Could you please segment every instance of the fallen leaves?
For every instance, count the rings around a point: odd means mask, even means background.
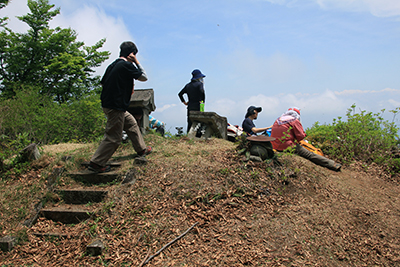
[[[100,214],[97,220],[93,219],[76,225],[62,225],[41,218],[27,233],[28,241],[22,243],[9,253],[0,252],[0,261],[5,264],[21,265],[94,266],[141,266],[146,259],[197,222],[191,231],[164,250],[150,262],[150,266],[307,266],[330,266],[395,265],[400,262],[400,242],[398,238],[399,209],[395,204],[399,199],[398,190],[385,180],[376,188],[376,177],[370,177],[360,169],[356,181],[353,172],[346,170],[338,174],[323,169],[295,156],[289,157],[285,164],[285,171],[265,163],[243,163],[236,155],[232,145],[222,140],[203,142],[160,140],[154,137],[146,142],[163,145],[153,145],[156,151],[148,157],[149,165],[139,168],[136,183],[127,189],[119,185],[110,185],[109,200],[114,202],[112,210]],[[104,239],[107,248],[102,256],[90,257],[85,254],[85,247],[94,237]],[[49,233],[68,233],[67,237],[45,236]],[[32,177],[24,177],[25,180],[34,181]],[[62,183],[68,184],[69,180],[63,179]],[[34,236],[39,232],[43,236]],[[379,204],[386,201],[387,205]]]

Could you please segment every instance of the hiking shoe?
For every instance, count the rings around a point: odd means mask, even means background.
[[[109,166],[105,166],[103,167],[99,165],[92,162],[90,162],[88,167],[88,171],[89,170],[93,172],[99,173],[103,173],[111,171],[111,167]]]
[[[335,164],[331,169],[337,172],[339,172],[341,169],[341,164],[337,163],[335,163]]]
[[[147,146],[145,149],[140,152],[136,153],[140,156],[144,156],[150,154],[152,152],[152,148],[151,146]]]

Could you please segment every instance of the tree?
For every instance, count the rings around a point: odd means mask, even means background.
[[[99,66],[109,57],[110,53],[97,51],[104,45],[105,39],[102,39],[92,46],[85,46],[83,42],[78,42],[76,32],[70,28],[64,29],[57,27],[53,29],[49,29],[49,22],[60,13],[60,9],[50,5],[48,0],[27,0],[30,13],[16,18],[26,23],[30,28],[27,33],[15,33],[6,27],[1,33],[0,62],[0,91],[2,96],[8,98],[14,96],[16,91],[24,84],[40,88],[39,93],[50,97],[57,102],[61,103],[76,99],[99,87],[100,76],[93,76],[94,68]]]
[[[0,9],[1,9],[8,5],[9,1],[10,0],[0,0]],[[3,17],[5,18],[0,18],[0,26],[4,26],[3,27],[5,26],[4,22],[9,18],[7,17]]]

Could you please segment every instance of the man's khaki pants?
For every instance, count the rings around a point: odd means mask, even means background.
[[[112,109],[104,108],[103,107],[103,111],[107,117],[107,121],[104,138],[101,142],[98,148],[93,156],[90,161],[101,166],[105,166],[107,162],[111,157],[121,143],[122,141],[122,135],[123,129],[127,134],[132,143],[134,150],[137,152],[143,151],[146,147],[146,146],[141,133],[138,125],[135,119],[129,112],[125,111],[120,111]]]

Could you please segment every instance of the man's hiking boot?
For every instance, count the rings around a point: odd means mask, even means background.
[[[95,163],[91,162],[90,162],[88,167],[88,171],[89,170],[93,172],[100,173],[110,172],[111,171],[111,167],[109,166],[105,166],[103,167]]]
[[[335,171],[338,172],[342,169],[341,168],[342,165],[338,163],[335,163],[334,166],[333,165],[330,169]]]
[[[152,152],[152,148],[151,146],[147,146],[143,151],[136,153],[140,156],[145,156],[151,153]]]

